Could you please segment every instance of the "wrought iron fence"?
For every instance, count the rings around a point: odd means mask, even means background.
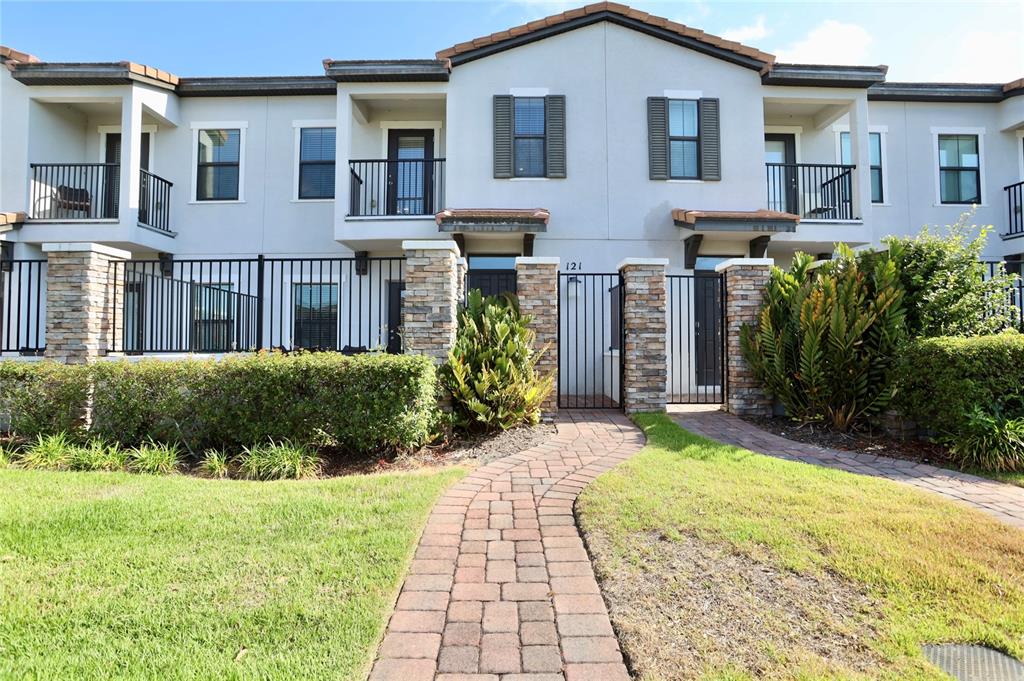
[[[400,333],[404,258],[272,258],[261,256],[247,259],[149,260],[111,263],[111,283],[116,293],[112,298],[115,333],[110,351],[131,353],[234,352],[272,348],[283,349],[335,350],[350,353],[373,351],[402,352]]]
[[[667,297],[668,403],[720,404],[724,399],[726,354],[725,305],[725,284],[724,275],[712,272],[698,272],[686,275],[670,275],[666,277]]]
[[[32,355],[41,354],[45,348],[47,260],[6,259],[0,261],[0,352]]]
[[[623,403],[623,357],[624,337],[623,312],[624,290],[620,273],[603,274],[581,273],[559,273],[558,355],[558,404],[560,408],[620,408]]]
[[[794,163],[766,163],[766,174],[769,209],[798,215],[806,219],[847,220],[855,218],[852,196],[852,178],[854,165]]]
[[[413,216],[432,215],[444,207],[445,159],[403,159],[399,160],[350,160],[350,201],[349,212],[351,216]]]
[[[173,183],[144,169],[140,169],[139,222],[150,227],[163,231],[170,231],[170,194]]]
[[[32,171],[31,217],[37,219],[118,219],[118,206],[120,165],[115,163],[34,163],[29,165]]]
[[[1011,260],[984,260],[980,262],[984,269],[984,275],[986,279],[991,279],[1002,271],[1016,275],[1009,284],[1005,293],[1006,298],[1004,302],[1013,308],[1013,315],[1017,330],[1024,331],[1024,278],[1020,275],[1024,275],[1024,260],[1009,259]]]
[[[1007,228],[1003,235],[1006,236],[1016,236],[1024,234],[1024,181],[1003,187],[1007,194]]]

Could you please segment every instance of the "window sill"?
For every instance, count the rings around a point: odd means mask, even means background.
[[[665,182],[671,184],[702,184],[706,182],[701,179],[670,179]]]
[[[333,198],[309,199],[294,198],[289,201],[292,203],[332,203],[336,200]]]
[[[975,207],[978,208],[985,208],[989,205],[985,203],[946,203],[938,202],[933,204],[933,207],[962,209]]]
[[[508,179],[509,181],[518,182],[524,182],[539,181],[546,182],[553,178],[543,177],[513,177]]]
[[[372,216],[356,216],[346,215],[344,220],[355,222],[390,221],[396,220],[403,221],[409,221],[426,220],[435,221],[435,215],[394,215]]]
[[[190,200],[188,205],[220,205],[243,204],[247,201],[239,199],[240,200]]]
[[[799,224],[839,224],[860,225],[864,224],[862,219],[804,219],[801,219]]]

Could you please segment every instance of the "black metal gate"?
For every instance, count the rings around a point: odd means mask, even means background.
[[[623,353],[624,338],[622,318],[624,291],[621,274],[561,273],[559,277],[558,338],[558,407],[563,408],[598,409],[619,409],[623,402]]]
[[[668,380],[667,401],[671,404],[714,404],[723,402],[726,359],[725,296],[724,275],[711,272],[697,272],[689,275],[668,275],[667,280],[667,342]]]

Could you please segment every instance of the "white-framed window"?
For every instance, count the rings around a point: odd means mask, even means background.
[[[889,201],[889,196],[887,168],[887,134],[888,130],[886,126],[870,126],[869,131],[869,155],[868,164],[870,169],[871,203],[887,205]],[[838,162],[845,165],[853,164],[852,158],[851,139],[849,125],[836,125],[832,127],[836,134],[836,157]]]
[[[192,122],[192,160],[191,202],[196,203],[242,203],[244,198],[245,154],[247,122]]]
[[[984,142],[985,128],[969,127],[953,127],[945,128],[931,127],[935,177],[936,205],[984,205],[985,174],[984,165]]]
[[[293,200],[300,201],[329,201],[335,199],[336,155],[336,129],[334,120],[308,120],[304,121],[293,121],[295,154]]]

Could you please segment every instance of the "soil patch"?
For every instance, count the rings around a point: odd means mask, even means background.
[[[675,540],[653,535],[637,539],[645,544],[636,554],[642,562],[625,569],[601,570],[601,537],[587,537],[597,559],[602,591],[609,605],[612,622],[635,675],[641,679],[694,679],[712,670],[734,669],[756,678],[793,678],[799,671],[844,677],[852,673],[872,674],[880,669],[880,659],[868,645],[880,616],[880,606],[854,585],[832,573],[794,574],[691,536]]]

